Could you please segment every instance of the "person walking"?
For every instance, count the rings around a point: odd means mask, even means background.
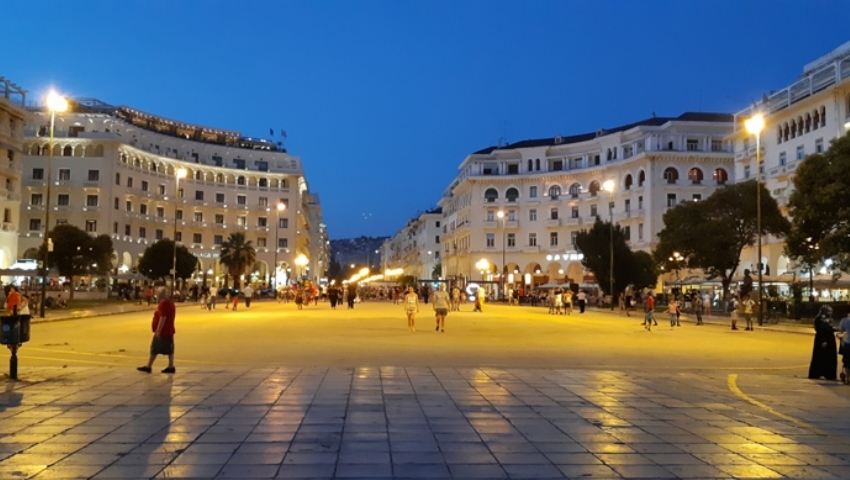
[[[445,317],[447,316],[450,303],[450,299],[444,283],[440,283],[438,290],[433,293],[433,297],[432,304],[436,319],[436,330],[443,334],[444,330]]]
[[[751,297],[751,295],[748,295],[743,299],[742,304],[743,313],[746,323],[745,331],[754,331],[752,317],[754,310],[756,304]]]
[[[296,291],[295,296],[295,303],[297,307],[298,310],[303,310],[304,296],[303,290],[299,287]]]
[[[18,314],[21,315],[31,315],[30,306],[29,308],[30,302],[29,296],[25,294],[21,294],[20,309],[19,307]]]
[[[649,292],[646,299],[645,306],[645,315],[643,324],[647,331],[651,331],[651,326],[657,326],[657,322],[654,315],[655,303],[655,299],[653,293]]]
[[[673,297],[668,304],[667,312],[670,318],[670,324],[671,328],[676,327],[674,326],[679,326],[679,308],[678,301]]]
[[[571,289],[563,290],[561,297],[563,310],[566,315],[571,315],[572,311],[572,306],[575,301],[574,297],[574,293]]]
[[[243,293],[245,300],[245,308],[250,308],[251,301],[253,297],[254,292],[253,288],[249,285],[244,288]]]
[[[621,316],[627,313],[626,306],[626,297],[624,292],[621,292],[618,297],[618,301],[619,311]]]
[[[581,314],[585,313],[586,306],[587,300],[587,295],[584,290],[580,290],[577,295],[577,300],[579,309]]]
[[[403,302],[408,321],[408,326],[410,331],[415,333],[415,316],[419,309],[419,296],[412,285],[408,287],[408,293],[403,297]]]
[[[693,307],[696,318],[696,325],[703,325],[703,301],[702,296],[698,293],[694,297],[693,303]]]
[[[452,307],[452,311],[460,311],[461,295],[460,288],[456,285],[452,288],[451,297]]]
[[[239,292],[235,289],[232,296],[232,311],[237,311],[238,304],[239,300]]]
[[[814,340],[813,351],[808,374],[808,379],[815,379],[824,378],[827,380],[836,380],[837,363],[835,329],[833,324],[831,307],[823,305],[814,320],[815,336]]]
[[[152,288],[150,285],[146,288],[145,292],[145,296],[147,304],[147,306],[151,306],[153,299],[154,293]]]
[[[159,301],[152,320],[152,330],[154,334],[150,348],[150,355],[149,360],[146,366],[136,367],[139,372],[152,373],[152,366],[155,360],[158,355],[167,355],[168,359],[168,366],[161,372],[170,374],[176,372],[174,364],[174,336],[176,332],[175,327],[176,308],[173,302],[168,296],[166,289],[163,288],[159,290],[157,297]]]
[[[351,283],[348,287],[348,293],[347,297],[348,309],[354,309],[355,300],[357,296],[356,288],[356,284]]]

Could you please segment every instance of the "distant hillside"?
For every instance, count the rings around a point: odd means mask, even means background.
[[[343,271],[346,271],[346,267],[354,263],[360,269],[368,263],[376,270],[380,269],[380,253],[375,253],[380,251],[381,244],[390,237],[368,237],[362,236],[357,238],[330,240],[331,254],[343,267]]]

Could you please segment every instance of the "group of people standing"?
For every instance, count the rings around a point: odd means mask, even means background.
[[[808,374],[808,378],[815,379],[837,380],[836,376],[837,368],[837,351],[842,357],[842,366],[839,377],[842,384],[850,384],[850,312],[840,321],[838,327],[834,324],[832,316],[833,312],[831,306],[823,305],[814,320],[815,334],[812,357]]]

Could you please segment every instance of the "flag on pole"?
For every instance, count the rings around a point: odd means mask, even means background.
[[[287,138],[287,134],[285,130],[283,129],[280,130],[282,138]]]
[[[270,128],[269,131],[270,131],[270,135],[273,136],[274,136],[274,132],[273,129]]]

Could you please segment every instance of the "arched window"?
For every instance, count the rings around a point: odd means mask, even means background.
[[[516,188],[510,187],[506,192],[506,197],[509,202],[515,202],[520,194]]]
[[[573,183],[569,188],[569,193],[572,199],[573,198],[578,198],[581,192],[582,188],[580,184],[576,183]]]
[[[600,189],[600,185],[598,181],[594,180],[590,184],[588,189],[591,196],[596,196]]]
[[[533,161],[532,159],[528,159],[527,164],[527,171],[529,171],[529,172],[533,170]]]
[[[633,184],[633,178],[631,174],[628,174],[625,178],[623,184],[625,190],[630,190]]]
[[[193,178],[196,180],[202,180],[202,172],[199,170],[195,170],[193,173]]]
[[[539,158],[535,160],[535,169],[536,171],[540,171],[540,160]]]
[[[220,173],[216,175],[216,183],[226,183],[225,179],[223,174]]]
[[[151,162],[149,166],[151,171],[156,172],[158,171],[158,166],[156,162]]]
[[[125,164],[127,163],[127,155],[125,153],[121,153],[121,162]]]
[[[135,158],[133,164],[134,167],[140,168],[141,166],[141,162],[139,158]]]
[[[73,148],[70,146],[66,146],[63,148],[62,155],[63,156],[69,157],[73,156]]]
[[[607,150],[606,160],[612,160],[612,152],[610,148]]]
[[[673,184],[677,183],[679,176],[677,169],[673,167],[668,167],[664,172],[664,178],[668,184]]]
[[[721,168],[716,168],[713,173],[713,179],[717,185],[725,185],[728,180],[728,175],[725,170]]]
[[[786,121],[783,125],[783,141],[788,141],[790,137],[789,127],[787,122]]]
[[[493,188],[490,188],[485,191],[484,197],[485,195],[485,201],[489,203],[495,202],[498,198],[498,194],[497,190]]]
[[[266,188],[268,187],[268,179],[264,178],[260,178],[258,184],[259,187]]]
[[[806,114],[805,125],[805,132],[807,133],[811,131],[812,125],[812,118],[810,114]]]
[[[783,136],[782,127],[780,124],[778,127],[777,125],[777,143],[780,144],[781,144],[783,140]]]
[[[826,114],[825,107],[822,106],[820,110],[821,127],[825,127],[826,125]]]
[[[698,168],[691,168],[688,173],[688,178],[690,182],[694,185],[698,185],[702,183],[703,177],[703,172]]]
[[[803,116],[799,116],[797,121],[798,129],[798,136],[802,136],[805,132],[804,121],[802,117]]]
[[[243,176],[239,176],[237,179],[237,185],[246,185],[246,178]]]
[[[644,170],[641,170],[638,175],[638,187],[642,187],[644,184],[646,179],[646,175]]]
[[[548,193],[549,197],[553,200],[557,200],[560,196],[561,194],[561,190],[560,186],[554,185],[549,188]]]

